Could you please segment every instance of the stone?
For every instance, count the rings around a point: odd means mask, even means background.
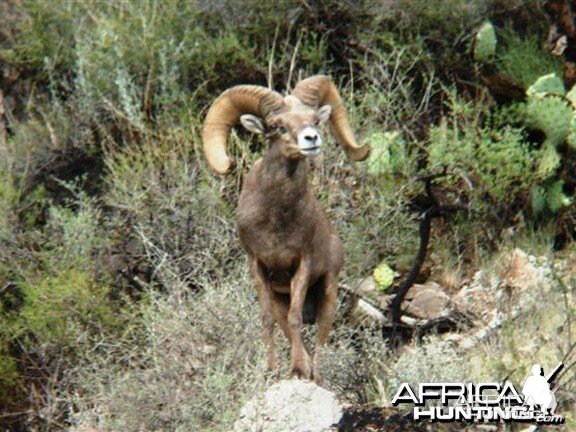
[[[416,317],[423,319],[432,319],[449,316],[452,310],[451,301],[450,297],[444,293],[438,284],[432,282],[422,285],[414,285],[415,292],[411,293],[409,292],[411,300],[405,308],[406,312]]]
[[[359,283],[354,291],[361,296],[370,298],[374,297],[377,293],[377,282],[373,276],[368,276]]]
[[[240,417],[234,425],[234,432],[257,432],[261,431],[274,432],[327,432],[333,430],[333,426],[339,422],[343,414],[343,407],[337,399],[336,395],[332,392],[319,386],[312,382],[295,379],[281,381],[271,386],[266,392],[256,395],[241,408]]]

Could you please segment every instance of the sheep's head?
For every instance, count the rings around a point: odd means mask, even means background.
[[[277,92],[260,86],[244,85],[234,87],[224,92],[212,105],[207,115],[203,132],[204,151],[211,167],[220,174],[226,173],[232,164],[226,152],[226,144],[231,128],[240,121],[245,128],[252,132],[266,135],[271,146],[276,146],[285,157],[293,159],[301,158],[319,153],[322,143],[321,135],[318,126],[329,120],[332,132],[349,157],[355,160],[363,160],[369,155],[369,145],[358,146],[355,140],[345,115],[343,104],[339,94],[333,82],[327,76],[315,76],[298,83],[291,95],[284,98]]]
[[[270,145],[276,147],[284,157],[291,159],[298,159],[319,153],[322,145],[322,137],[318,127],[329,119],[332,109],[330,105],[325,105],[317,109],[304,104],[294,96],[288,96],[284,99],[283,108],[270,114],[261,121],[259,117],[252,114],[245,114],[240,117],[241,124],[252,133],[265,134]]]

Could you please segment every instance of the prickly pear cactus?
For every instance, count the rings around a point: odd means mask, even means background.
[[[565,194],[563,190],[564,184],[563,180],[552,179],[537,187],[532,190],[532,208],[535,214],[541,214],[547,209],[553,213],[557,213],[564,208],[572,204],[572,199]]]
[[[561,160],[560,155],[557,150],[555,145],[550,141],[548,141],[543,144],[537,168],[536,173],[540,179],[544,180],[548,178],[553,175],[561,164]]]
[[[558,180],[553,183],[550,186],[546,191],[546,203],[549,209],[554,213],[559,212],[562,208],[566,207],[571,204],[571,199],[565,195],[563,191],[564,181],[562,180]]]
[[[563,181],[556,178],[555,174],[561,164],[562,155],[558,150],[561,145],[565,143],[576,149],[576,86],[566,94],[562,80],[554,74],[549,74],[541,77],[527,89],[526,122],[529,127],[540,130],[545,134],[546,138],[542,146],[536,170],[537,175],[543,183],[532,191],[532,206],[535,213],[542,213],[546,208],[555,213],[571,203],[571,199],[563,193]]]
[[[572,204],[573,200],[565,194],[563,188],[565,182],[557,176],[562,163],[562,154],[560,149],[566,144],[576,151],[576,86],[566,93],[562,79],[553,73],[539,77],[526,91],[526,103],[523,107],[524,121],[528,127],[542,131],[546,137],[540,150],[533,153],[537,156],[535,171],[536,181],[540,184],[532,189],[532,208],[535,214],[540,214],[546,211],[557,213],[567,206]],[[485,21],[477,31],[473,40],[472,51],[474,60],[481,64],[496,64],[496,55],[497,41],[495,29],[490,21]]]
[[[372,143],[372,149],[369,157],[366,163],[368,173],[374,176],[389,175],[411,169],[407,166],[409,157],[406,153],[406,145],[400,135],[400,131],[389,131],[387,132],[378,132],[371,135],[367,141]]]
[[[392,285],[394,278],[394,272],[387,263],[384,261],[378,265],[374,271],[374,278],[377,283],[377,289],[380,291],[384,291],[388,289]]]
[[[553,74],[540,77],[533,85],[528,88],[526,93],[528,97],[526,111],[526,119],[528,126],[542,131],[546,135],[547,143],[555,147],[564,142],[570,132],[575,115],[571,101],[565,95],[563,84],[560,78]]]
[[[475,61],[482,62],[487,61],[495,55],[497,42],[496,35],[493,25],[490,21],[485,21],[479,29],[475,36],[473,53]]]
[[[550,73],[552,74],[545,75],[539,78],[527,89],[526,93],[528,97],[535,96],[543,96],[549,94],[554,94],[562,96],[566,93],[565,92],[562,80],[558,77],[557,77],[555,73]]]

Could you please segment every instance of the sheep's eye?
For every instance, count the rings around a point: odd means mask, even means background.
[[[277,133],[281,134],[285,134],[287,131],[287,130],[284,126],[280,125],[279,124],[276,128]]]

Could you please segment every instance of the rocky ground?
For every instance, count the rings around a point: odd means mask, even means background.
[[[574,265],[576,254],[570,253],[561,259],[552,260],[547,257],[534,257],[517,248],[504,255],[492,272],[475,272],[469,280],[460,279],[458,287],[452,279],[450,287],[446,287],[446,278],[437,277],[438,282],[431,280],[413,286],[404,304],[404,324],[416,333],[421,329],[442,329],[441,338],[459,350],[470,351],[477,345],[497,336],[499,329],[525,314],[535,302],[546,297],[555,283],[554,278],[567,281],[574,276]],[[345,403],[338,395],[307,381],[288,380],[278,382],[265,392],[255,396],[245,405],[235,426],[234,432],[280,431],[309,432],[340,431],[345,432],[446,431],[502,431],[502,425],[477,425],[458,423],[432,423],[425,421],[415,422],[407,412],[391,407],[363,407]],[[374,323],[385,323],[386,317],[384,309],[390,296],[381,296],[376,292],[373,277],[360,283],[351,313],[356,320]],[[521,430],[534,432],[540,430],[535,426],[529,426]],[[399,348],[404,351],[410,350],[410,345]]]

